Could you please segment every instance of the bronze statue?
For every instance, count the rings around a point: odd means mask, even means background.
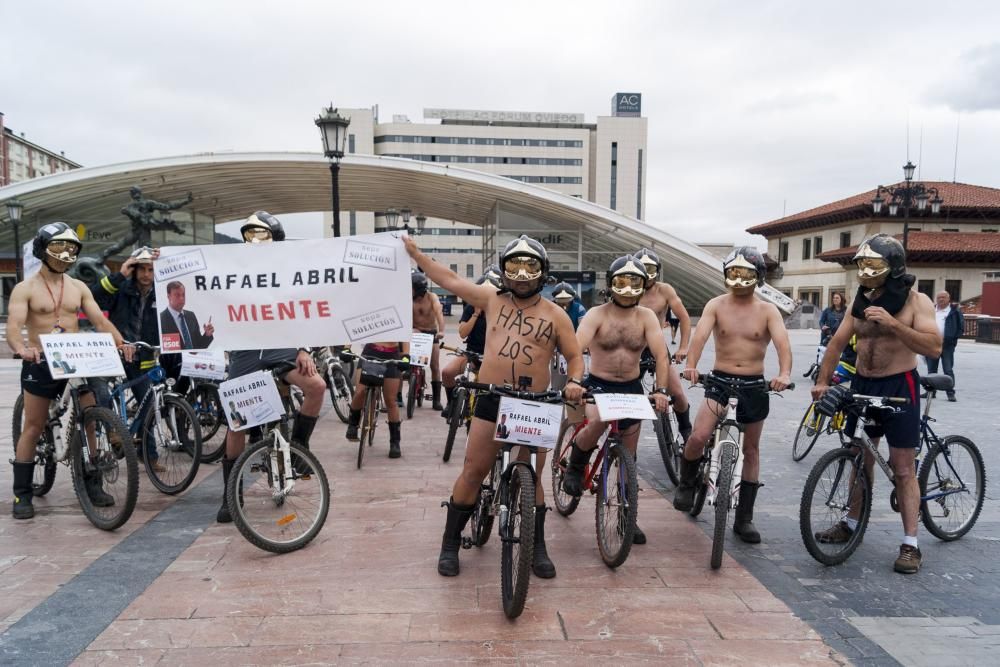
[[[114,244],[105,249],[100,258],[101,263],[131,245],[138,247],[150,245],[151,231],[156,231],[168,229],[178,234],[186,233],[176,222],[167,217],[155,218],[154,211],[160,211],[165,212],[179,209],[188,204],[194,199],[190,191],[184,200],[165,203],[143,197],[142,190],[137,186],[132,186],[129,191],[132,201],[125,207],[120,212],[131,220],[131,229],[127,235]]]

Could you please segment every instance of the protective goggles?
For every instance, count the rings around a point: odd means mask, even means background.
[[[622,274],[613,276],[611,280],[611,287],[612,291],[621,296],[639,296],[644,292],[645,277],[634,274]]]
[[[243,231],[243,238],[245,242],[254,243],[268,242],[272,240],[272,233],[270,229],[268,229],[257,227],[252,227]]]
[[[726,269],[725,273],[727,286],[736,287],[748,287],[754,285],[757,281],[757,270],[745,267],[736,266]]]
[[[516,256],[505,260],[503,267],[504,273],[507,278],[511,280],[522,281],[538,279],[542,274],[542,261],[536,258],[525,256]]]
[[[877,277],[883,274],[889,270],[888,262],[882,258],[866,258],[857,259],[858,273],[859,277]]]
[[[658,274],[658,267],[654,264],[642,264],[646,272],[647,279],[653,279],[657,278]]]
[[[50,257],[64,261],[75,261],[79,253],[81,247],[77,244],[69,241],[56,240],[47,244],[46,250]]]

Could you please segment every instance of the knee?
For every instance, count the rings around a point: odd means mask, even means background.
[[[301,388],[305,394],[312,396],[322,395],[325,391],[326,387],[323,378],[318,374],[308,377]]]
[[[915,478],[916,474],[915,463],[912,457],[909,457],[908,460],[900,461],[893,461],[892,466],[893,472],[897,482],[905,482]]]

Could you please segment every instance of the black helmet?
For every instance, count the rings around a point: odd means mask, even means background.
[[[503,286],[501,273],[498,265],[494,264],[487,267],[481,277],[477,280],[477,284],[483,284],[488,282],[499,290]]]
[[[518,296],[527,297],[538,293],[543,289],[549,270],[549,262],[545,248],[540,242],[524,234],[508,243],[500,254],[500,267],[502,271],[501,275],[506,289],[511,289],[511,284],[516,282],[537,281],[537,287],[528,294],[518,294]],[[507,265],[518,258],[524,259],[519,266]]]
[[[411,273],[411,282],[414,298],[422,296],[428,291],[429,283],[425,274],[419,271],[415,270]]]
[[[247,239],[248,233],[252,234],[255,230],[268,231],[272,241],[281,241],[285,240],[285,233],[282,225],[278,219],[274,216],[265,211],[256,211],[245,221],[240,230],[244,242],[260,242],[260,239],[254,238]]]
[[[881,286],[887,278],[902,278],[906,272],[906,253],[900,241],[884,233],[880,233],[862,242],[852,261],[858,264],[858,271],[859,281],[864,287],[873,288]]]
[[[44,262],[46,258],[50,258],[62,261],[68,264],[75,262],[78,255],[82,248],[82,244],[75,231],[63,222],[54,222],[45,225],[39,229],[33,240],[32,253],[34,257]],[[55,255],[47,251],[48,244],[58,241],[63,241],[76,246],[76,253],[63,252]]]
[[[553,287],[552,292],[552,297],[553,301],[563,300],[567,300],[571,301],[577,299],[577,293],[568,282],[560,282]]]
[[[633,307],[637,305],[645,289],[645,284],[648,278],[644,265],[637,256],[625,255],[613,260],[606,274],[606,282],[610,297],[618,305],[622,307]]]
[[[657,254],[650,249],[643,247],[638,250],[634,256],[638,258],[642,264],[646,266],[646,273],[649,280],[656,280],[659,276],[661,272],[662,266],[661,262]],[[648,266],[655,266],[655,271],[650,273]]]
[[[763,285],[765,281],[766,267],[763,256],[758,249],[752,246],[740,246],[730,252],[723,263],[723,275],[727,286],[737,294],[752,293],[756,285]],[[738,268],[753,270],[755,277],[731,278],[728,275],[729,270]]]

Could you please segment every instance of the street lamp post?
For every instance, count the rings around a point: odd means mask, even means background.
[[[15,270],[16,282],[21,282],[23,278],[21,251],[21,246],[19,234],[19,228],[24,205],[15,197],[7,201],[6,204],[9,221],[13,227],[15,251]]]
[[[400,215],[399,211],[394,208],[389,208],[384,212],[383,216],[385,220],[388,231],[394,231],[397,229],[398,221]]]
[[[320,128],[324,149],[324,154],[330,161],[330,167],[332,183],[332,191],[333,221],[332,228],[334,237],[340,237],[340,216],[339,176],[340,162],[344,155],[344,149],[347,136],[347,130],[351,119],[341,116],[331,103],[314,122]]]
[[[913,182],[913,177],[917,166],[908,161],[904,167],[904,182],[900,185],[887,187],[879,185],[876,191],[876,195],[871,202],[874,216],[880,214],[884,205],[888,207],[888,216],[895,217],[898,213],[901,206],[903,210],[903,244],[904,250],[908,250],[909,221],[911,208],[915,206],[918,212],[924,213],[930,203],[930,211],[933,216],[939,214],[943,201],[936,187],[926,187],[923,183]],[[884,193],[888,198],[883,197]]]
[[[427,218],[422,214],[418,214],[415,219],[416,219],[417,229],[417,235],[423,235],[425,228]]]

